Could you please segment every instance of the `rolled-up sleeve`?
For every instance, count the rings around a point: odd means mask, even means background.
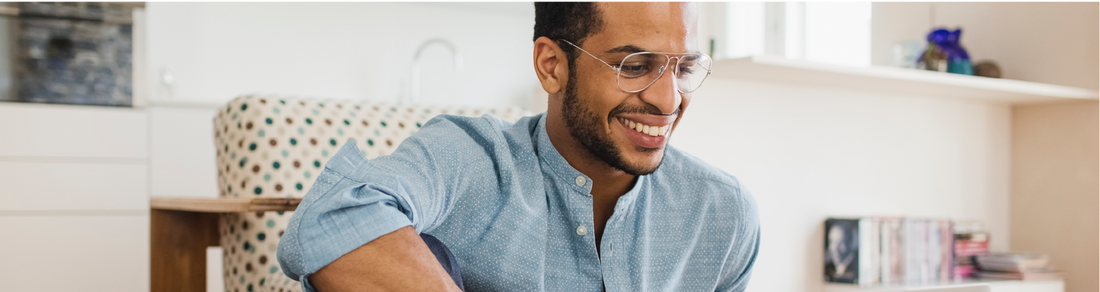
[[[470,173],[465,171],[493,167],[486,151],[486,138],[477,135],[498,126],[489,119],[467,120],[457,123],[444,117],[437,117],[424,125],[420,132],[405,140],[393,154],[366,161],[353,140],[349,140],[326,164],[324,169],[296,209],[278,246],[278,261],[287,277],[301,281],[308,292],[313,290],[306,277],[347,253],[381,236],[411,225],[421,232],[438,225],[446,216],[462,190],[456,180],[469,180]],[[494,172],[483,172],[482,176],[492,176]],[[467,175],[461,178],[456,175],[461,172]]]

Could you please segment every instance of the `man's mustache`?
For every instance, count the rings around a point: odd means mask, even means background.
[[[667,114],[662,113],[660,109],[656,106],[652,104],[646,103],[642,106],[627,104],[624,103],[617,106],[610,112],[609,116],[615,116],[621,114],[643,114],[663,116],[667,116],[678,115],[681,110],[678,106],[675,111],[671,113]]]

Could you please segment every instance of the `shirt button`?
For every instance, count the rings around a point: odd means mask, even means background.
[[[579,176],[575,179],[575,183],[579,186],[584,186],[586,180],[583,176]]]
[[[579,226],[576,230],[576,232],[577,234],[582,236],[586,235],[588,231],[586,227],[584,226]]]

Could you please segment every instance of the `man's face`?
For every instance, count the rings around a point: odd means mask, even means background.
[[[562,112],[571,135],[589,152],[613,167],[633,175],[651,174],[661,163],[668,140],[690,100],[690,95],[678,92],[673,77],[674,59],[663,75],[645,90],[629,94],[616,85],[617,72],[581,51],[570,69],[570,77],[563,97]],[[683,3],[599,3],[603,22],[602,29],[585,40],[582,46],[585,50],[613,65],[617,65],[629,54],[640,51],[675,53],[697,52],[695,8]],[[638,126],[644,130],[646,126],[662,129],[655,134],[639,132]]]

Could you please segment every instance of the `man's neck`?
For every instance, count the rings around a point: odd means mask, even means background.
[[[577,140],[573,138],[560,115],[554,116],[548,113],[546,128],[548,136],[554,147],[570,166],[589,177],[592,182],[593,229],[597,252],[600,252],[600,245],[605,225],[608,220],[613,213],[617,200],[632,188],[638,177],[614,168],[585,149]]]

